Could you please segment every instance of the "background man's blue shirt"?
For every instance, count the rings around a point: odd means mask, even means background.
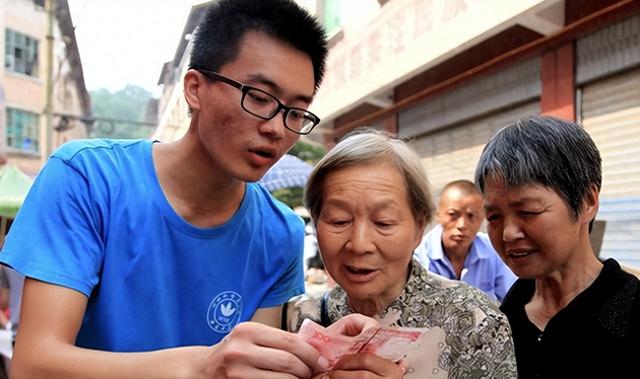
[[[481,289],[491,297],[501,302],[508,291],[517,278],[504,263],[492,246],[486,233],[477,233],[476,237],[472,243],[464,264],[460,280],[471,285]],[[430,271],[453,280],[458,279],[450,261],[444,253],[442,242],[442,226],[437,224],[423,239],[414,254],[417,260]]]

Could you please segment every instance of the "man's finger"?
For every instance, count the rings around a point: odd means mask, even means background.
[[[312,372],[324,371],[328,368],[328,363],[315,348],[303,340],[299,335],[270,327],[261,324],[253,323],[245,323],[243,328],[236,327],[232,333],[243,339],[247,338],[257,345],[266,349],[254,355],[257,359],[255,363],[266,369],[271,369],[291,366],[295,368],[295,373],[302,377],[309,377]],[[309,371],[308,375],[302,367]]]

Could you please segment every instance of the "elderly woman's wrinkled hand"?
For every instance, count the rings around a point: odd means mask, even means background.
[[[406,366],[403,361],[396,363],[369,353],[360,353],[358,354],[344,356],[337,364],[332,371],[324,373],[313,378],[316,379],[370,379],[378,378],[395,379],[403,378],[406,371]]]

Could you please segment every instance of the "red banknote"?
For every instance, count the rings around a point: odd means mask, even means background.
[[[416,344],[418,340],[428,329],[424,328],[413,328],[381,327],[368,329],[356,336],[335,335],[329,330],[306,318],[298,332],[306,342],[315,347],[323,357],[329,361],[329,369],[333,368],[338,361],[345,355],[356,354],[362,352],[367,352],[394,361],[402,359],[410,350],[417,348]]]

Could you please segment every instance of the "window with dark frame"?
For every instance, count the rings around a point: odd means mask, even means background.
[[[38,77],[38,40],[21,33],[12,30],[7,28],[5,31],[5,68],[10,71],[27,75],[34,77]]]

